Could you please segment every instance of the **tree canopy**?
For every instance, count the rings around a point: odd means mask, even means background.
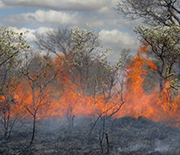
[[[148,47],[147,51],[150,57],[155,61],[158,68],[158,73],[160,77],[160,87],[162,86],[163,80],[167,80],[174,75],[175,69],[174,67],[178,65],[180,57],[180,51],[179,47],[180,43],[180,34],[179,36],[180,30],[180,8],[179,10],[180,4],[180,0],[158,0],[160,1],[154,0],[121,0],[117,5],[117,11],[122,14],[126,17],[131,20],[139,19],[146,23],[146,26],[138,25],[134,30],[139,36],[140,41],[142,46],[146,46]],[[173,83],[171,86],[174,88],[174,80],[170,82]]]
[[[149,25],[154,25],[159,24],[167,26],[171,26],[173,24],[179,25],[180,27],[180,1],[178,0],[122,0],[120,1],[119,1],[116,7],[117,11],[122,14],[130,20],[140,19],[144,21],[143,22]]]

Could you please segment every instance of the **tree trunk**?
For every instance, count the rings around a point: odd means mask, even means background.
[[[36,116],[34,114],[33,119],[33,129],[32,136],[30,144],[31,146],[34,140],[36,128]]]
[[[164,87],[164,83],[162,78],[160,78],[159,81],[160,93],[163,91]]]

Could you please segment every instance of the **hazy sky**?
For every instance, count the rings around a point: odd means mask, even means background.
[[[50,29],[65,26],[73,27],[71,26],[77,26],[81,28],[86,28],[87,24],[94,29],[100,28],[100,38],[104,44],[110,48],[115,52],[110,53],[111,60],[116,59],[122,49],[129,49],[133,52],[136,52],[138,48],[138,42],[137,37],[133,31],[133,26],[137,25],[138,23],[134,21],[127,21],[122,15],[118,14],[115,8],[117,4],[118,0],[0,0],[0,22],[1,26],[3,26],[14,29],[17,32],[21,32],[27,29],[30,31],[27,37],[28,41],[31,41],[35,39],[34,33],[37,32],[43,33]]]

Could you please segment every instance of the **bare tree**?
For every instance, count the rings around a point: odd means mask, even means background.
[[[160,25],[170,26],[173,24],[179,25],[180,27],[180,1],[178,0],[123,0],[119,1],[116,7],[117,11],[122,14],[130,20],[141,19],[143,20],[143,22],[149,25],[162,24]]]
[[[56,76],[58,72],[55,72],[50,58],[47,55],[43,57],[37,55],[32,58],[26,65],[27,65],[25,70],[24,71],[25,77],[24,84],[19,88],[22,92],[23,86],[27,85],[26,86],[23,91],[26,92],[32,92],[28,95],[30,95],[31,99],[27,100],[23,100],[23,96],[21,103],[27,112],[32,116],[33,122],[32,135],[30,143],[30,145],[33,143],[35,135],[36,129],[36,120],[44,116],[49,108],[48,107],[51,103],[48,97],[50,96],[51,90],[50,88],[48,89],[49,84],[53,81]],[[40,116],[42,112],[43,116]],[[25,94],[27,93],[22,93]]]
[[[1,102],[0,109],[1,115],[1,122],[3,126],[4,130],[4,139],[9,138],[12,132],[13,126],[14,128],[15,123],[20,115],[20,112],[19,114],[16,104],[17,106],[17,102],[15,100],[15,92],[21,80],[16,78],[12,78],[7,81],[6,82],[5,86],[3,90],[3,94],[1,94],[2,101]]]
[[[94,123],[94,124],[90,132],[91,134],[91,132],[100,119],[102,123],[102,127],[99,132],[99,142],[102,154],[104,153],[103,144],[104,141],[106,141],[106,152],[109,153],[110,145],[108,132],[107,121],[110,118],[118,112],[124,104],[125,102],[123,98],[123,89],[124,77],[123,79],[124,64],[125,60],[121,57],[114,66],[106,61],[102,61],[102,65],[106,68],[104,71],[104,79],[100,81],[98,81],[95,77],[96,82],[95,83],[96,85],[94,91],[94,103],[98,116]],[[126,56],[128,55],[124,55],[124,59]]]
[[[70,54],[69,52],[74,49],[74,44],[71,38],[72,38],[72,29],[71,29],[67,27],[64,28],[54,29],[47,32],[48,33],[42,34],[38,34],[37,32],[36,37],[39,39],[36,41],[36,45],[38,45],[39,49],[54,53],[58,56],[60,55],[58,54],[62,54],[66,56]]]

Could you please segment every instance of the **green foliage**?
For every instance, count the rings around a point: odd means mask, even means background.
[[[77,27],[73,27],[72,30],[72,35],[71,39],[73,43],[74,46],[72,52],[72,58],[71,56],[72,63],[75,67],[74,71],[72,70],[74,69],[70,68],[69,72],[73,72],[76,74],[75,75],[79,74],[81,86],[83,90],[88,91],[91,89],[92,91],[94,84],[94,75],[100,78],[100,76],[96,74],[101,74],[102,71],[97,70],[97,68],[101,68],[100,62],[102,65],[101,61],[104,61],[107,55],[107,53],[109,50],[110,49],[106,49],[104,50],[100,40],[99,37],[99,31],[96,32],[89,27],[86,29],[81,29]],[[105,69],[104,67],[103,65],[103,69]]]
[[[12,65],[10,67],[12,71],[12,66],[13,66],[15,62],[17,65],[17,61],[19,63],[21,63],[20,59],[22,59],[20,55],[20,53],[27,51],[30,47],[30,45],[26,44],[24,39],[23,38],[23,33],[18,34],[12,30],[6,29],[8,28],[1,27],[0,30],[0,65],[3,65],[4,63],[8,63]]]
[[[172,80],[174,73],[172,73],[173,69],[173,67],[179,63],[180,55],[180,27],[176,25],[166,26],[162,25],[151,27],[146,27],[139,25],[141,26],[136,27],[134,31],[139,34],[142,45],[148,47],[147,51],[149,56],[155,61],[158,69],[158,73],[160,77],[161,78],[165,80]],[[179,85],[174,83],[178,82],[177,81],[175,82],[176,81],[171,81],[171,87],[174,88]]]
[[[18,82],[15,83],[13,82],[15,78],[19,80],[22,78],[22,74],[20,70],[22,68],[24,59],[24,54],[29,52],[28,51],[30,50],[30,45],[26,44],[26,43],[23,35],[27,32],[21,33],[19,34],[13,31],[3,27],[0,27],[0,90],[1,95],[8,95],[7,90],[8,92],[10,87],[13,91],[17,88]],[[5,97],[8,98],[9,96]]]
[[[167,64],[166,66],[166,75],[165,79],[168,80],[169,80],[170,77],[174,76],[174,73],[169,73],[169,68],[170,68]]]
[[[180,27],[176,25],[169,27],[161,25],[162,26],[156,26],[151,28],[147,27],[141,26],[136,27],[134,31],[140,35],[142,43],[148,46],[149,46],[149,52],[151,55],[152,53],[154,57],[161,57],[165,59],[167,63],[170,63],[172,61],[177,61],[180,55],[180,46],[179,48],[180,40]]]
[[[180,84],[176,83],[178,82],[178,79],[173,79],[175,80],[171,80],[170,83],[170,87],[177,90],[179,89],[176,87],[180,87]],[[171,77],[175,76],[174,75],[174,73],[169,73],[169,68],[171,67],[167,66],[166,67],[166,78],[165,79],[169,81]]]
[[[105,51],[99,51],[99,49],[103,47],[100,42],[99,37],[99,33],[92,30],[92,28],[86,29],[80,29],[77,27],[73,27],[72,30],[72,38],[71,38],[74,44],[73,57],[73,62],[75,66],[84,67],[82,66],[86,65],[87,61],[100,59],[101,58],[105,56],[107,52],[107,50]]]

